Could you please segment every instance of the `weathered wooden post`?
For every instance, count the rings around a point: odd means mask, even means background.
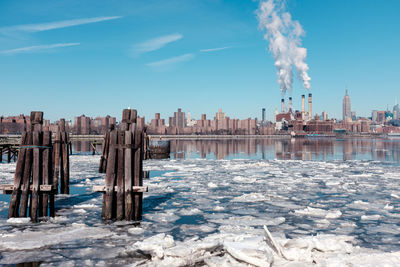
[[[94,191],[103,192],[103,199],[102,218],[108,220],[112,219],[121,220],[141,220],[142,216],[142,198],[143,192],[147,192],[147,187],[143,187],[143,173],[142,169],[143,153],[143,137],[142,132],[136,129],[136,124],[137,114],[136,110],[124,109],[122,119],[119,129],[112,129],[105,135],[100,162],[99,171],[106,173],[105,186],[94,186]]]
[[[14,179],[14,184],[10,185],[1,185],[0,188],[6,193],[11,193],[11,199],[8,217],[26,217],[29,209],[29,215],[33,222],[38,222],[38,217],[47,216],[49,208],[50,210],[50,215],[54,217],[54,192],[52,189],[52,184],[51,175],[52,171],[51,152],[52,147],[51,140],[51,132],[48,131],[42,132],[43,112],[31,112],[31,127],[28,131],[23,133],[20,142],[20,152],[18,157]]]
[[[60,183],[60,194],[69,194],[69,156],[71,151],[70,146],[69,136],[65,129],[65,119],[60,119],[57,131],[55,135],[54,146],[53,158],[54,172],[54,183],[58,194],[58,186]]]
[[[134,186],[139,186],[139,187],[143,185],[142,180],[143,182],[143,155],[142,151],[143,147],[143,136],[142,132],[136,130],[135,135],[135,148],[136,150],[134,156]],[[135,192],[134,195],[134,220],[141,220],[142,218],[142,203],[143,193],[141,192]]]
[[[52,185],[53,179],[52,180],[53,170],[52,171],[53,164],[52,159],[52,155],[51,150],[47,149],[43,151],[42,162],[42,185]],[[50,206],[49,216],[54,217],[54,194],[50,194],[44,193],[42,196],[42,210],[38,212],[40,212],[39,216],[48,216],[48,207]],[[52,143],[52,136],[50,131],[43,132],[43,147],[51,147]]]
[[[56,194],[58,194],[59,182],[59,180],[61,176],[62,175],[60,172],[60,161],[61,141],[61,137],[59,129],[59,126],[56,132],[53,146],[53,169],[54,173],[53,174],[53,178],[55,189]],[[62,180],[63,178],[63,177],[61,178]]]
[[[9,164],[11,161],[11,147],[9,144],[8,148],[7,161]]]
[[[95,146],[93,142],[90,142],[90,146],[92,151],[92,155],[95,155],[96,154],[96,150]]]
[[[111,124],[109,128],[109,130],[105,135],[104,140],[102,146],[102,151],[100,161],[99,169],[99,173],[106,173],[106,169],[108,153],[109,153],[109,148],[110,132],[115,129],[115,125],[113,124]]]

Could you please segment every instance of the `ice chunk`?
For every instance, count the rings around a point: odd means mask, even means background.
[[[212,209],[215,211],[221,211],[225,210],[225,208],[221,206],[216,206]]]
[[[264,194],[258,193],[247,193],[249,194],[244,194],[240,196],[236,197],[232,199],[232,202],[254,202],[265,201],[269,200],[269,197]]]
[[[229,254],[234,258],[240,261],[256,266],[269,266],[273,261],[273,256],[270,250],[267,246],[260,244],[263,239],[244,239],[237,242],[224,242],[224,247]]]
[[[398,199],[400,199],[400,196],[396,194],[392,193],[390,196],[393,198]]]
[[[84,214],[88,212],[84,209],[76,209],[72,211],[75,213]]]
[[[47,229],[45,232],[32,231],[28,230],[20,232],[15,232],[9,235],[1,237],[0,248],[3,249],[13,250],[36,249],[43,247],[71,241],[75,240],[84,239],[94,239],[103,238],[112,235],[112,234],[109,230],[100,228],[90,227],[84,225],[74,224],[76,225],[60,228]]]
[[[129,233],[135,235],[139,235],[144,233],[144,229],[139,227],[132,227],[134,228],[129,228],[128,231]]]
[[[199,214],[203,212],[201,211],[197,208],[189,208],[185,209],[182,209],[178,212],[182,215],[190,215]]]
[[[379,220],[381,217],[381,215],[376,214],[374,215],[363,215],[361,216],[361,220]]]
[[[216,183],[210,182],[206,185],[210,188],[216,188],[219,186],[215,184]]]
[[[335,219],[341,217],[342,213],[340,210],[335,210],[337,211],[328,212],[325,217],[327,219]]]
[[[152,214],[146,214],[143,216],[150,220],[158,222],[169,223],[173,222],[179,219],[180,217],[176,215],[175,215],[173,210],[168,210],[164,212],[160,212]]]
[[[387,204],[386,204],[384,208],[386,210],[393,210],[394,208],[394,206]]]
[[[151,257],[156,257],[160,259],[163,258],[164,254],[164,250],[167,248],[173,247],[175,244],[173,237],[169,235],[163,234],[165,233],[160,233],[160,234],[150,237],[141,241],[136,242],[131,250],[139,250],[143,251],[143,253],[151,255]]]
[[[332,211],[320,209],[318,208],[306,207],[305,209],[301,210],[295,210],[294,214],[295,213],[297,215],[306,215],[316,217],[322,217],[326,219],[332,219],[339,218],[342,214],[340,210],[334,210]]]
[[[27,218],[9,218],[7,221],[7,223],[12,224],[25,224],[30,222],[32,220],[29,217]]]
[[[247,183],[249,184],[254,183],[258,180],[255,178],[251,178],[240,176],[235,176],[233,179],[233,181],[240,183]]]
[[[75,205],[72,207],[79,209],[96,209],[100,207],[93,204],[81,204],[79,205]]]

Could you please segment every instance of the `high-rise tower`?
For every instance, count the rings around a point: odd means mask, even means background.
[[[262,122],[263,124],[266,120],[266,109],[264,108],[262,108]]]
[[[346,88],[346,93],[343,99],[343,121],[345,121],[348,119],[346,118],[351,118],[351,105],[350,96],[348,95],[348,91]]]

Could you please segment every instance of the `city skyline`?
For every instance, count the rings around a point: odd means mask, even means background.
[[[390,112],[394,115],[393,119],[397,120],[400,114],[400,109],[396,98],[394,106],[387,105],[386,108],[380,109],[379,110],[373,109],[365,116],[361,116],[355,111],[351,109],[350,97],[348,93],[348,89],[346,89],[342,102],[342,110],[341,116],[335,117],[328,113],[324,110],[320,112],[312,110],[312,117],[318,116],[326,120],[328,117],[337,121],[344,121],[348,118],[355,120],[358,118],[362,118],[371,119],[375,122],[374,113],[379,112],[383,114]],[[304,99],[305,95],[302,95],[302,103],[297,103],[293,104],[293,97],[282,98],[280,104],[280,108],[276,107],[274,110],[263,107],[259,111],[259,116],[252,117],[248,116],[241,118],[233,117],[236,119],[255,119],[261,122],[275,122],[275,117],[279,112],[284,113],[289,112],[294,113],[298,111],[304,111],[305,107]],[[216,111],[209,113],[201,112],[199,116],[192,116],[192,112],[185,110],[182,112],[186,113],[192,120],[198,120],[203,118],[203,116],[207,116],[207,118],[215,116],[214,118],[219,119],[219,112],[225,117],[225,113],[222,108],[218,108]],[[167,121],[171,114],[174,118],[176,111],[181,112],[182,108],[178,107],[170,114],[155,111],[148,117],[138,114],[143,118],[147,118],[149,122],[153,119],[154,115],[160,117],[157,119],[162,119]],[[110,117],[110,113],[97,114],[93,116],[83,113],[79,113],[75,114],[72,114],[72,117],[61,117],[72,123],[77,117],[81,116],[93,119],[99,119],[103,116],[106,117]],[[0,117],[6,118],[9,117],[16,117],[26,115],[28,116],[29,112],[25,114],[21,113],[5,115],[0,113]],[[46,117],[45,119],[52,123],[57,122],[60,118],[51,119],[50,117]],[[310,97],[308,100],[306,113],[308,113],[313,104],[310,103]],[[266,111],[269,111],[273,113],[272,118],[268,118]],[[118,121],[120,121],[116,117],[112,117],[117,123]],[[169,125],[168,121],[165,125]],[[131,107],[127,108],[131,110]],[[231,114],[227,114],[228,117]]]
[[[256,12],[259,6],[259,1],[234,1],[227,3],[220,1],[156,1],[120,1],[118,5],[111,3],[60,1],[56,3],[45,1],[40,6],[28,1],[3,1],[0,5],[0,61],[2,99],[16,99],[2,102],[0,113],[5,116],[27,114],[32,110],[43,110],[52,121],[64,117],[70,119],[81,114],[93,117],[108,114],[117,118],[122,108],[131,107],[137,109],[141,116],[151,119],[156,111],[169,116],[179,107],[199,119],[202,113],[212,116],[220,107],[232,117],[243,119],[248,117],[261,119],[261,109],[266,107],[266,120],[272,120],[275,107],[279,110],[281,97],[272,55],[268,51],[268,44],[263,38],[263,32],[259,29]],[[399,1],[385,1],[377,5],[375,1],[286,1],[286,8],[295,20],[299,21],[304,29],[303,44],[307,49],[307,61],[310,71],[312,89],[308,91],[295,79],[292,93],[285,97],[292,96],[295,109],[299,109],[301,94],[313,93],[313,114],[325,112],[331,117],[341,118],[343,91],[347,87],[352,100],[352,110],[362,117],[370,117],[372,110],[392,109],[399,90],[396,78],[397,70],[395,63],[400,59],[400,55],[395,52],[400,43],[398,26],[400,22],[396,11],[400,6]],[[199,18],[193,20],[193,13]]]

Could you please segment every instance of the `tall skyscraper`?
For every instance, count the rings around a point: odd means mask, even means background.
[[[264,108],[262,108],[262,122],[264,123],[266,119],[266,109]]]
[[[220,110],[216,113],[216,115],[215,119],[218,120],[224,120],[225,118],[225,114],[226,113],[222,112],[222,109],[218,109]]]
[[[180,109],[179,107],[177,112],[174,112],[174,117],[170,117],[169,121],[169,125],[172,126],[179,128],[183,128],[187,126],[186,125],[185,112],[182,112],[181,107]]]
[[[343,99],[343,111],[342,109],[343,115],[343,121],[345,121],[348,119],[346,118],[351,118],[351,105],[350,96],[348,95],[348,91],[346,88],[346,93]]]

